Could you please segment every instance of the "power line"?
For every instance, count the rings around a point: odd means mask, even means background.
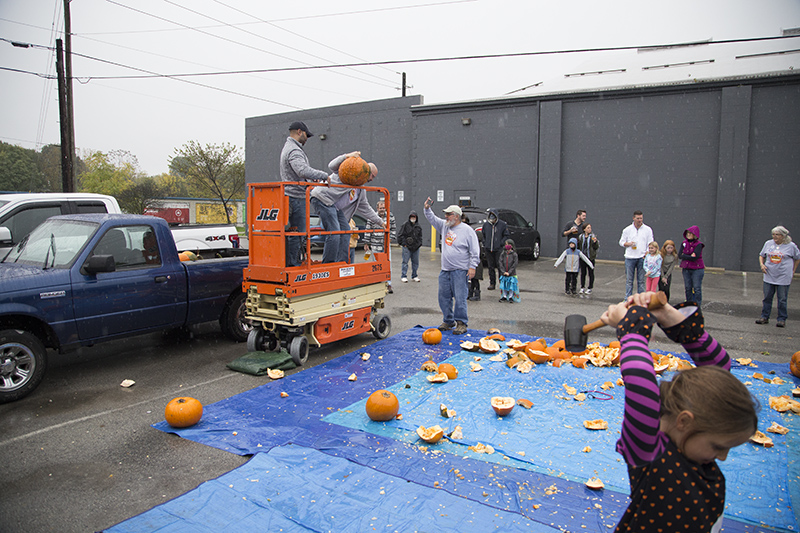
[[[151,76],[92,76],[88,79],[136,79],[152,77],[169,77],[178,79],[186,77],[265,73],[286,72],[372,66],[428,63],[458,61],[495,59],[570,54],[635,50],[646,50],[662,48],[666,46],[675,47],[694,45],[694,43],[688,44],[677,43],[669,44],[590,48],[529,52],[525,52],[427,58],[391,60],[355,63],[346,63],[330,65],[320,65],[293,67],[280,67],[264,69],[253,69],[229,71],[185,73]],[[707,45],[724,44],[731,44],[779,40],[800,37],[795,35],[781,36],[707,41]]]

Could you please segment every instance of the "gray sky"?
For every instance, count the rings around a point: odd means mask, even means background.
[[[400,96],[400,72],[407,72],[408,94],[421,94],[427,104],[569,90],[725,76],[800,68],[800,52],[751,60],[741,55],[800,49],[800,38],[755,43],[706,45],[687,49],[646,52],[629,50],[393,64],[330,69],[279,70],[330,65],[585,49],[646,46],[711,40],[718,41],[780,36],[782,30],[800,27],[800,0],[687,0],[659,1],[419,0],[378,2],[359,0],[284,2],[243,0],[71,0],[73,60],[76,145],[79,152],[127,150],[137,157],[142,171],[151,175],[165,172],[174,149],[193,139],[203,144],[228,142],[244,149],[244,118],[295,111],[301,120],[305,109]],[[55,47],[55,39],[63,35],[63,0],[0,0],[0,117],[0,140],[28,148],[59,143],[58,102],[54,52],[40,47]],[[656,64],[693,63],[667,69],[646,69]],[[175,77],[168,75],[239,72],[235,74]],[[610,70],[606,75],[568,76],[564,75]],[[13,47],[8,41],[31,43],[33,48]]]

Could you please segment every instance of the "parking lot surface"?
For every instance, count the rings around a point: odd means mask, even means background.
[[[173,336],[148,335],[86,348],[67,355],[50,354],[50,366],[42,384],[27,398],[0,406],[0,453],[3,457],[0,488],[0,523],[4,532],[76,532],[99,531],[175,497],[244,463],[248,459],[157,431],[149,426],[164,419],[164,406],[175,396],[190,395],[207,405],[265,383],[270,380],[227,370],[225,364],[246,353],[246,345],[229,342],[214,323],[196,329],[190,341]],[[498,328],[504,332],[562,338],[565,316],[582,313],[590,323],[624,297],[625,279],[622,263],[601,262],[597,266],[595,288],[590,298],[564,296],[564,270],[553,268],[553,257],[535,261],[521,260],[518,272],[522,303],[500,303],[498,291],[487,291],[487,279],[482,282],[482,301],[469,303],[470,329]],[[734,356],[785,364],[800,346],[795,337],[800,333],[800,300],[790,292],[787,328],[754,324],[761,308],[762,276],[758,273],[725,272],[708,269],[703,284],[706,327]],[[385,312],[391,317],[395,333],[418,325],[435,326],[442,322],[436,296],[440,254],[421,249],[419,282],[400,283],[400,249],[393,248],[393,294],[387,295]],[[363,335],[311,350],[307,366],[319,364],[375,342],[371,335]],[[650,346],[666,350],[681,350],[657,330]],[[589,341],[609,342],[615,338],[610,327],[591,332]],[[680,272],[675,272],[671,301],[681,301],[684,289]],[[119,384],[129,378],[137,383],[128,389]]]

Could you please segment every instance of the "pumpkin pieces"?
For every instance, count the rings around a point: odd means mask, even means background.
[[[446,374],[449,380],[457,379],[458,375],[458,371],[456,367],[449,363],[441,363],[437,369],[437,373],[442,373]]]
[[[439,425],[435,425],[427,428],[425,426],[421,426],[417,428],[417,433],[420,439],[421,439],[427,443],[432,444],[438,443],[444,435],[444,431]]]
[[[497,415],[502,417],[507,416],[511,413],[515,404],[515,399],[510,397],[491,397],[491,405],[493,409]]]
[[[753,436],[750,437],[750,442],[764,446],[766,448],[770,448],[774,446],[772,439],[764,434],[764,433],[760,431],[756,431]]]
[[[604,488],[604,483],[598,477],[593,477],[585,482],[585,486],[593,490],[600,490]]]
[[[588,420],[584,421],[584,428],[592,430],[604,430],[608,429],[608,423],[600,418],[595,420]]]
[[[488,353],[495,353],[500,351],[500,345],[494,340],[488,337],[482,337],[479,342],[479,348],[481,352]]]

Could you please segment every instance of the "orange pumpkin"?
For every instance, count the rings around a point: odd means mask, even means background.
[[[388,390],[377,390],[370,395],[366,403],[366,413],[371,420],[378,421],[387,421],[393,419],[397,414],[399,410],[399,402],[396,396]]]
[[[499,417],[508,416],[511,412],[515,404],[514,398],[508,397],[491,397],[491,405],[494,410]]]
[[[531,361],[537,364],[541,364],[546,363],[552,360],[553,356],[543,351],[535,349],[531,349],[529,345],[525,350],[525,353]]]
[[[565,346],[565,341],[562,339],[561,339],[552,344],[551,346],[554,347],[562,349],[566,349]]]
[[[179,252],[179,260],[182,262],[192,261],[189,255],[185,252],[181,252],[180,254]]]
[[[793,375],[800,378],[800,351],[796,351],[793,355],[790,362],[790,370]]]
[[[554,359],[552,362],[552,366],[556,368],[559,368],[564,362],[564,360],[562,359]]]
[[[200,421],[203,411],[203,406],[199,400],[189,397],[178,397],[170,401],[165,408],[165,419],[170,426],[177,428],[183,428],[191,426]]]
[[[435,345],[441,342],[442,338],[442,333],[439,329],[435,328],[428,328],[423,332],[422,339],[425,344]]]
[[[620,342],[617,340],[613,340],[615,341],[611,341],[608,345],[609,348],[620,348]]]
[[[348,157],[340,166],[338,173],[340,178],[343,183],[353,186],[360,186],[367,182],[371,174],[371,170],[368,163],[360,157]]]
[[[494,340],[504,341],[506,340],[505,336],[499,333],[494,333],[483,338]]]
[[[438,367],[437,372],[446,374],[449,380],[456,379],[458,376],[458,372],[456,368],[452,364],[448,363],[441,363]]]
[[[587,358],[577,357],[573,359],[572,360],[572,364],[577,368],[586,368]]]

